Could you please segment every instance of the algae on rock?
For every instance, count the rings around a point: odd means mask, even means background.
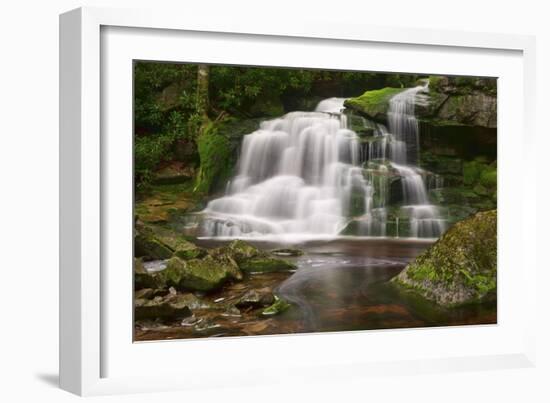
[[[480,301],[494,296],[496,292],[497,248],[497,209],[478,213],[454,225],[438,241],[406,267],[392,282],[415,291],[426,298],[444,306],[453,306]]]

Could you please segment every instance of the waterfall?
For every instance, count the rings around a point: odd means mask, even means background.
[[[220,237],[259,237],[267,235],[283,236],[287,239],[293,238],[335,237],[344,230],[352,217],[358,222],[360,235],[385,236],[388,217],[389,175],[401,176],[405,204],[400,211],[410,218],[412,237],[438,237],[444,230],[443,221],[438,218],[437,206],[430,206],[421,170],[415,166],[414,154],[418,152],[418,123],[414,115],[414,105],[424,87],[416,87],[402,92],[391,99],[388,116],[389,128],[363,119],[365,126],[374,130],[375,142],[369,144],[366,152],[359,136],[349,128],[347,115],[343,113],[345,98],[331,98],[321,101],[313,112],[291,112],[279,118],[262,122],[258,130],[243,137],[236,175],[227,185],[225,196],[210,201],[203,212],[204,218],[201,225],[201,235]],[[373,163],[370,168],[364,165]]]
[[[352,199],[360,198],[358,209],[367,212],[371,209],[373,188],[364,177],[362,169],[359,165],[359,146],[357,134],[347,128],[346,116],[342,114],[344,98],[330,98],[319,103],[315,112],[291,112],[280,118],[262,122],[259,130],[244,137],[238,167],[238,174],[230,182],[225,196],[210,202],[204,211],[209,217],[204,224],[206,234],[213,236],[259,236],[263,234],[330,236],[337,235],[346,225]]]
[[[439,206],[429,204],[429,199],[425,182],[422,176],[423,172],[417,165],[419,150],[419,125],[415,113],[415,105],[426,104],[428,100],[426,93],[428,88],[428,80],[426,83],[403,91],[392,97],[389,103],[388,119],[389,131],[393,137],[391,152],[392,167],[398,172],[401,179],[403,194],[405,205],[401,208],[404,214],[409,217],[411,226],[411,235],[415,237],[437,237],[443,234],[446,228],[446,221],[442,218]]]

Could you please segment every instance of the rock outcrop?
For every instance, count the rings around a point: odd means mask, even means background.
[[[143,288],[162,289],[173,287],[178,290],[209,292],[221,288],[227,281],[239,281],[243,279],[243,273],[286,272],[296,270],[296,266],[286,260],[274,257],[243,241],[237,240],[225,246],[208,250],[201,248],[169,230],[164,228],[157,228],[153,229],[140,225],[136,225],[136,257],[134,267],[135,289],[138,290]],[[163,271],[147,272],[143,267],[141,258],[167,260],[167,266]]]
[[[415,292],[430,300],[444,306],[453,306],[476,302],[495,297],[497,281],[496,275],[497,263],[497,210],[478,213],[454,225],[433,245],[406,267],[392,282]]]

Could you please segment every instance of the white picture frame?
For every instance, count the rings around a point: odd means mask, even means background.
[[[372,70],[391,71],[389,60],[400,52],[445,52],[449,59],[460,60],[466,53],[485,62],[475,66],[455,63],[453,71],[447,62],[430,55],[434,72],[476,72],[480,75],[494,76],[491,71],[503,71],[499,88],[499,159],[505,162],[514,150],[525,163],[534,155],[534,141],[535,41],[529,36],[381,27],[305,20],[299,24],[249,20],[215,19],[208,16],[172,14],[168,11],[80,8],[60,16],[60,383],[62,388],[80,395],[88,395],[170,390],[235,384],[244,385],[271,382],[294,382],[298,373],[301,379],[345,378],[351,375],[391,374],[528,367],[535,364],[535,319],[527,315],[519,316],[519,309],[501,301],[501,295],[521,294],[523,312],[535,312],[535,284],[526,280],[536,278],[535,242],[528,242],[525,234],[535,234],[536,212],[506,184],[517,175],[503,163],[499,167],[499,325],[484,327],[458,327],[424,330],[401,330],[314,335],[255,337],[132,344],[123,311],[131,308],[131,300],[113,301],[109,294],[131,274],[131,255],[128,251],[132,217],[117,214],[130,206],[114,206],[116,200],[128,201],[123,194],[114,194],[119,189],[132,189],[127,177],[131,165],[116,171],[110,159],[117,149],[128,158],[128,134],[109,137],[114,128],[127,128],[131,101],[131,81],[127,81],[127,61],[137,56],[132,54],[137,36],[146,59],[182,61],[183,56],[171,55],[174,44],[190,35],[187,51],[194,50],[192,61],[274,65],[274,61],[261,52],[238,50],[238,40],[250,48],[293,46],[302,50],[314,46],[356,52],[398,52],[370,64]],[[248,370],[247,377],[213,371],[206,365],[219,356],[239,359],[232,352],[238,349],[250,361],[242,364]],[[205,60],[205,49],[221,41],[231,43],[239,58],[231,60],[222,52]],[[156,364],[166,362],[161,375],[134,371],[136,356],[142,362]],[[167,354],[183,354],[195,365],[193,375],[177,362],[168,363]],[[413,354],[407,355],[397,347],[388,355],[390,344],[399,345],[405,339],[421,347]],[[351,346],[376,344],[378,356],[372,348],[367,356],[350,354]],[[120,277],[111,277],[112,260],[128,264],[128,271]],[[254,361],[260,353],[278,371],[276,377],[262,370],[263,363]],[[319,66],[315,52],[311,52],[309,61],[300,60],[295,49],[295,64],[307,67]],[[108,241],[119,235],[126,252],[113,253]],[[519,279],[512,281],[506,268],[516,262],[521,266]],[[515,150],[508,142],[512,128],[522,134]],[[519,179],[524,188],[535,189],[536,175]],[[517,105],[521,101],[521,111],[511,118],[502,114]],[[402,71],[413,72],[424,67],[411,61]],[[463,348],[445,348],[457,340],[464,340]],[[517,240],[516,251],[510,252],[506,246],[510,240]],[[112,121],[111,105],[123,117]],[[276,361],[285,350],[292,359]],[[334,64],[326,67],[346,69],[351,66]],[[197,47],[191,41],[212,40]],[[336,346],[350,346],[350,350],[335,351]],[[329,354],[316,355],[320,348]],[[292,59],[280,64],[291,66]],[[474,349],[472,340],[480,341]]]

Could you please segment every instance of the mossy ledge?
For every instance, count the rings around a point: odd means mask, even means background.
[[[406,89],[404,88],[399,88],[387,87],[381,89],[368,91],[357,97],[346,100],[344,106],[362,115],[375,120],[381,121],[385,121],[389,105],[389,100],[395,95]]]
[[[497,209],[478,213],[456,224],[448,230],[446,234],[427,250],[406,267],[399,275],[392,279],[393,283],[411,290],[443,306],[449,307],[478,302],[492,298],[496,295],[497,239]]]

